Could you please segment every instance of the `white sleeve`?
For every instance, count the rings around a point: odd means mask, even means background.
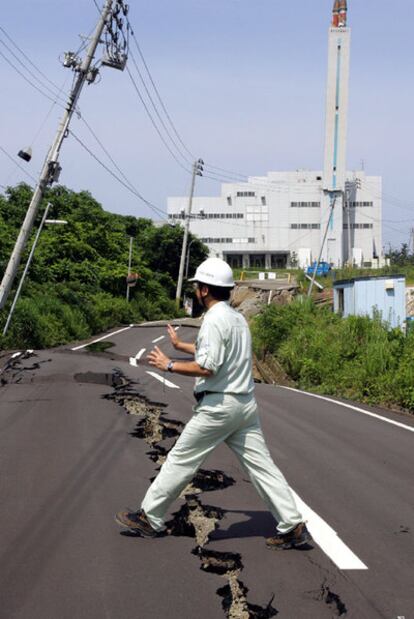
[[[203,368],[212,371],[215,375],[224,362],[225,356],[225,341],[223,335],[217,325],[211,321],[204,321],[199,333],[196,344],[195,361]]]

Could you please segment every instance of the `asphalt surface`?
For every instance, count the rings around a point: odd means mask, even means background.
[[[225,587],[229,577],[206,571],[200,558],[192,552],[197,544],[192,536],[176,535],[149,540],[123,535],[113,519],[115,512],[126,506],[137,508],[158,466],[148,455],[151,449],[139,429],[142,417],[126,413],[124,399],[161,405],[163,420],[186,422],[191,415],[193,379],[167,374],[168,386],[148,372],[163,375],[146,364],[145,355],[156,343],[171,356],[185,358],[172,350],[162,325],[126,329],[102,341],[114,344],[104,352],[67,348],[37,352],[10,361],[10,355],[0,360],[0,394],[0,619],[93,619],[180,618],[219,619],[226,616],[219,590]],[[203,470],[220,471],[236,481],[232,486],[199,494],[201,504],[225,510],[205,550],[240,554],[238,581],[244,584],[252,618],[277,616],[288,619],[323,619],[341,616],[359,619],[414,619],[414,589],[413,418],[363,406],[359,407],[402,425],[395,425],[334,403],[273,386],[257,385],[256,394],[260,407],[262,423],[270,451],[295,492],[313,512],[308,522],[317,542],[301,550],[270,552],[265,547],[263,538],[274,533],[274,523],[230,449],[221,445],[203,465]],[[196,337],[196,327],[181,326],[179,336],[189,342]],[[345,547],[351,554],[351,569],[338,566]],[[323,544],[318,518],[332,531]],[[172,435],[158,443],[168,451],[176,438]],[[177,512],[185,503],[180,498],[170,511]],[[134,357],[145,348],[139,361]]]

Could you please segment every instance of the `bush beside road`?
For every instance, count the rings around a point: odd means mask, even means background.
[[[354,316],[343,319],[328,308],[316,307],[312,302],[296,300],[289,305],[269,306],[252,320],[252,329],[255,352],[259,359],[263,359],[268,353],[274,356],[298,388],[326,395],[407,410],[414,414],[414,329],[406,336],[398,329],[389,329],[378,317],[373,320],[367,317]]]
[[[49,215],[67,221],[67,225],[43,229],[35,252],[33,261],[6,337],[0,339],[0,348],[48,348],[100,333],[120,324],[175,317],[176,313],[174,299],[182,242],[182,227],[166,225],[155,226],[151,220],[108,213],[87,191],[75,192],[60,186],[48,191],[44,200],[53,203]],[[0,199],[0,275],[4,272],[32,193],[29,185],[21,184],[16,187],[9,187]],[[126,276],[128,272],[129,237],[134,238],[132,256],[132,271],[140,274],[135,287],[130,289],[130,303],[126,301]],[[191,273],[206,256],[206,247],[196,239],[191,246],[190,267]],[[0,314],[0,324],[3,329],[12,300],[11,294],[5,309]],[[27,247],[19,272],[20,277],[30,247]],[[39,224],[43,209],[41,209],[35,227]]]

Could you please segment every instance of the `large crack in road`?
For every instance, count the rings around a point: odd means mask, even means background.
[[[241,554],[206,549],[211,534],[217,527],[226,514],[225,510],[201,503],[200,495],[204,492],[223,490],[237,482],[220,470],[200,469],[193,479],[179,496],[185,502],[166,525],[169,535],[187,536],[195,539],[196,545],[191,552],[200,559],[200,570],[216,574],[227,581],[225,585],[217,589],[217,595],[222,598],[222,607],[227,619],[267,619],[277,615],[278,611],[273,605],[274,595],[266,606],[252,605],[248,600],[248,589],[240,579],[243,569]],[[135,383],[127,378],[120,369],[116,368],[111,372],[104,373],[90,372],[74,374],[76,382],[100,384],[110,386],[114,391],[101,397],[114,401],[128,414],[138,417],[137,425],[130,435],[145,441],[151,449],[146,454],[155,464],[159,470],[173,445],[184,427],[182,422],[168,418],[165,404],[151,401],[139,393],[134,387]],[[34,374],[45,363],[51,362],[51,359],[33,360],[38,356],[32,350],[10,356],[0,370],[0,386],[21,383],[30,372]],[[320,587],[306,593],[314,600],[322,603],[331,609],[332,617],[344,616],[348,614],[347,606],[335,590],[335,576],[309,558],[322,573],[322,581]]]
[[[200,560],[200,569],[206,572],[214,573],[227,580],[225,585],[217,589],[217,593],[222,599],[222,607],[227,619],[269,619],[279,613],[273,606],[274,595],[265,607],[252,604],[248,601],[247,595],[249,590],[239,578],[243,568],[240,554],[205,549],[211,534],[225,516],[225,510],[217,507],[203,504],[199,495],[204,492],[224,489],[234,484],[236,480],[219,470],[200,469],[193,479],[179,496],[185,501],[180,510],[174,513],[172,519],[166,523],[168,535],[187,536],[195,538],[196,544],[192,551]],[[131,394],[131,383],[125,379],[122,386],[117,386],[113,392],[105,397],[114,401],[124,409],[126,413],[140,417],[132,436],[144,440],[152,449],[146,454],[159,468],[165,460],[171,447],[167,448],[161,444],[164,440],[178,437],[184,425],[181,421],[167,418],[167,413],[163,412],[164,405],[152,402],[135,391]]]

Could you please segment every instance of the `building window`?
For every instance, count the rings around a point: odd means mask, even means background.
[[[294,208],[302,207],[303,208],[309,207],[310,208],[320,208],[320,202],[312,201],[308,201],[310,202],[291,202],[290,206]]]
[[[241,244],[252,244],[256,243],[256,239],[251,237],[247,238],[248,237],[240,238],[224,238],[226,237],[219,238],[209,237],[200,238],[202,242],[208,244],[234,244],[232,243]]]
[[[206,213],[204,212],[203,218],[210,219],[243,219],[245,214],[241,213]]]
[[[249,191],[238,191],[236,195],[238,196],[236,197],[254,197],[256,196],[255,192]]]
[[[373,229],[373,224],[367,223],[352,223],[350,228],[355,230],[358,229]],[[343,229],[348,229],[348,225],[346,222],[343,227],[345,228]]]
[[[261,198],[261,202],[264,207],[266,204],[266,196],[263,196],[262,194]]]
[[[371,201],[349,201],[351,202],[346,202],[346,206],[349,207],[353,208],[360,207],[373,207],[373,202]]]
[[[320,224],[314,223],[293,223],[289,225],[291,229],[302,229],[319,230],[320,228]]]

